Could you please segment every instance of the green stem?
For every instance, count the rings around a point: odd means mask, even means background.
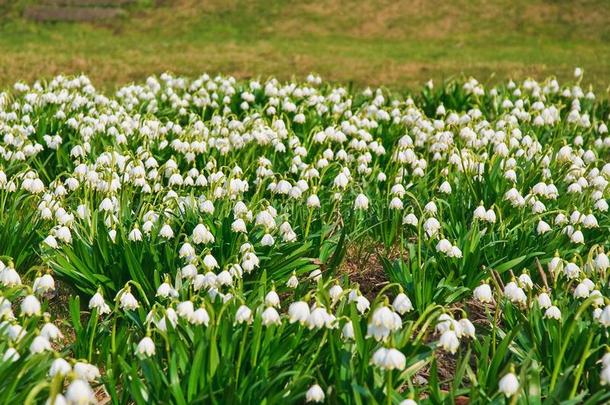
[[[392,372],[393,371],[389,370],[386,373],[386,380],[387,378],[386,387],[387,392],[386,395],[386,401],[387,405],[391,405],[392,403],[392,393],[393,389],[392,384]]]

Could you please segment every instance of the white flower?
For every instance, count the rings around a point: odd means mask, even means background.
[[[362,314],[367,311],[370,307],[370,303],[368,299],[366,297],[362,296],[358,296],[356,300],[356,306],[359,312]]]
[[[141,241],[143,237],[142,232],[136,227],[131,230],[128,236],[129,241]]]
[[[452,244],[446,239],[440,239],[436,246],[436,250],[443,253],[447,254],[451,251],[452,247]]]
[[[466,318],[461,318],[463,319],[458,320],[462,330],[462,336],[470,337],[471,338],[475,338],[475,328],[471,321],[470,320]]]
[[[6,287],[12,287],[16,286],[21,285],[21,279],[18,273],[11,267],[7,266],[0,270],[0,283]]]
[[[340,298],[343,292],[343,291],[342,287],[337,284],[334,284],[329,290],[329,294],[331,299],[333,303],[337,302]]]
[[[570,237],[571,241],[576,244],[583,244],[584,242],[584,237],[583,233],[579,230],[575,231],[575,233],[574,231]]]
[[[321,277],[322,273],[320,269],[315,269],[317,270],[313,270],[308,276],[312,280],[317,282]]]
[[[403,224],[407,225],[416,226],[418,225],[418,218],[412,213],[408,213],[403,219]]]
[[[69,363],[65,360],[61,358],[58,358],[53,361],[49,370],[49,376],[53,377],[54,376],[59,374],[60,375],[64,376],[68,374],[72,369],[72,368]]]
[[[433,201],[429,201],[424,207],[424,211],[427,213],[434,215],[438,212],[438,209],[436,205]]]
[[[49,398],[45,403],[45,405],[68,405],[68,403],[66,399],[63,394],[59,393],[57,393],[54,398]]]
[[[399,210],[403,209],[403,204],[402,200],[398,197],[394,197],[390,202],[389,207],[391,209]]]
[[[368,210],[369,206],[369,199],[363,194],[359,194],[356,198],[354,204],[354,209],[359,210]]]
[[[269,307],[265,309],[265,310],[262,314],[262,324],[265,326],[276,325],[280,325],[281,321],[279,313],[273,307]]]
[[[48,235],[43,241],[44,244],[53,249],[59,248],[58,247],[58,243],[56,239],[53,235]]]
[[[545,312],[544,317],[547,318],[559,320],[561,319],[561,312],[558,307],[554,306],[550,306]]]
[[[295,289],[298,287],[299,283],[298,279],[294,273],[293,273],[291,277],[288,280],[286,284],[286,286],[290,288]]]
[[[288,311],[290,323],[298,322],[304,324],[310,316],[310,312],[309,307],[306,302],[298,301],[291,304]]]
[[[603,252],[599,252],[595,258],[594,262],[596,269],[603,271],[607,270],[610,266],[610,260],[607,255]]]
[[[53,277],[49,274],[45,274],[40,277],[36,278],[33,284],[33,290],[38,294],[44,294],[51,291],[55,291],[55,283]]]
[[[178,304],[176,308],[176,312],[179,316],[188,320],[192,315],[194,311],[194,307],[193,302],[189,300],[190,301],[183,301],[179,303]]]
[[[551,260],[548,265],[549,272],[554,275],[556,271],[561,271],[563,268],[563,262],[561,258],[557,256],[556,256],[551,259]]]
[[[211,270],[220,266],[215,258],[215,257],[210,254],[208,254],[204,257],[203,262],[203,264],[206,270]]]
[[[475,288],[473,292],[474,298],[483,303],[492,303],[493,301],[493,296],[491,288],[488,284],[482,284]]]
[[[510,397],[516,394],[519,390],[520,386],[517,377],[514,373],[510,372],[503,376],[499,383],[499,391],[505,395],[506,397]]]
[[[576,287],[573,293],[574,298],[578,298],[583,299],[589,297],[590,291],[589,287],[586,283],[582,282],[576,286]]]
[[[504,291],[504,295],[513,303],[525,304],[527,300],[527,297],[523,289],[518,286],[514,281],[508,283],[505,287]]]
[[[474,219],[485,221],[486,219],[486,210],[484,206],[483,205],[479,205],[474,211],[473,215]]]
[[[232,223],[231,228],[233,232],[240,233],[247,233],[247,229],[245,221],[243,219],[239,218]]]
[[[156,296],[166,298],[170,297],[177,298],[179,294],[178,293],[171,285],[166,282],[164,282],[158,287],[156,292]]]
[[[192,237],[193,243],[198,244],[206,244],[214,242],[215,239],[213,235],[204,224],[198,224],[194,229],[192,233]]]
[[[65,243],[70,244],[72,243],[72,237],[71,232],[69,228],[65,226],[62,226],[55,230],[55,234],[54,236],[61,241]]]
[[[571,262],[566,265],[564,269],[564,273],[568,279],[573,279],[578,277],[580,273],[580,269],[575,263]]]
[[[40,332],[40,335],[46,338],[50,341],[54,341],[63,338],[63,335],[59,329],[53,323],[47,322],[42,328]]]
[[[94,294],[90,300],[88,305],[89,309],[97,309],[100,315],[101,314],[111,313],[110,307],[106,304],[102,295],[98,292]]]
[[[395,298],[392,304],[392,306],[398,313],[402,315],[413,310],[413,307],[410,299],[403,293],[399,293]]]
[[[48,351],[52,350],[49,340],[44,337],[40,336],[36,336],[32,342],[29,349],[32,354],[35,354],[40,353],[44,351]]]
[[[164,224],[161,228],[159,232],[159,235],[163,237],[163,238],[170,239],[174,237],[174,233],[172,229],[168,224]]]
[[[319,403],[323,402],[325,398],[325,394],[321,388],[318,384],[314,384],[316,385],[311,386],[306,393],[306,402],[314,402]]]
[[[78,377],[78,378],[82,379],[86,381],[93,381],[101,377],[99,370],[96,366],[83,362],[75,363],[73,368],[75,373]]]
[[[16,349],[9,347],[4,354],[2,358],[3,362],[14,362],[18,360],[19,360],[20,356]]]
[[[122,293],[120,293],[120,307],[125,310],[134,310],[138,308],[139,307],[139,303],[138,302],[131,292],[127,289]]]
[[[280,305],[280,300],[278,294],[274,291],[276,290],[271,290],[265,297],[265,304],[266,306],[275,307],[279,307]]]
[[[424,222],[423,227],[429,237],[433,237],[437,234],[441,227],[440,223],[439,222],[436,218],[430,217],[432,218],[429,218]]]
[[[533,288],[533,283],[528,273],[522,273],[519,277],[519,281],[522,286],[526,289],[529,290]]]
[[[442,333],[439,342],[440,346],[445,350],[453,354],[456,352],[459,346],[459,340],[455,331],[449,329]]]
[[[606,327],[610,327],[610,305],[607,305],[603,310],[600,315],[599,317],[599,321],[602,325]]]
[[[451,194],[452,190],[450,183],[446,181],[444,181],[439,187],[439,191],[442,193],[447,194]]]
[[[314,194],[314,195],[309,196],[306,202],[307,207],[311,209],[312,208],[320,208],[321,204],[318,196]]]
[[[146,336],[138,343],[137,348],[137,353],[144,355],[148,357],[153,356],[155,353],[155,345],[151,338],[147,336]]]
[[[202,307],[197,309],[192,313],[188,319],[191,324],[198,325],[203,325],[208,326],[209,324],[210,318],[208,313],[205,308]]]
[[[242,323],[250,323],[252,320],[252,312],[247,306],[243,305],[241,305],[236,312],[235,317],[236,322],[241,324]]]
[[[543,292],[538,295],[537,300],[538,303],[540,307],[544,309],[549,308],[552,304],[551,300],[549,296],[546,292]]]
[[[264,246],[272,246],[275,244],[275,240],[272,235],[268,234],[266,234],[262,237],[261,241],[261,245]]]
[[[377,350],[373,355],[371,361],[372,364],[385,370],[403,370],[406,365],[406,358],[403,353],[396,349],[392,348],[387,349],[382,347]]]
[[[549,224],[542,220],[541,219],[538,223],[536,230],[539,235],[541,235],[551,231],[551,228]]]
[[[87,382],[80,379],[76,379],[69,385],[67,389],[65,394],[66,398],[70,404],[79,405],[85,405],[97,402],[96,401],[94,393],[91,388]]]
[[[354,339],[354,332],[353,325],[352,321],[349,321],[343,326],[342,331],[342,336],[346,339]]]
[[[41,305],[38,299],[33,295],[29,295],[24,298],[21,304],[21,311],[23,315],[29,316],[36,315],[40,315],[41,309]]]
[[[610,366],[606,366],[604,367],[603,367],[601,372],[600,375],[600,383],[602,386],[609,385],[610,383]]]

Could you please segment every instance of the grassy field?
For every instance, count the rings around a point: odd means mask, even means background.
[[[599,86],[607,86],[610,70],[610,9],[606,0],[576,1],[559,0],[501,1],[460,0],[451,2],[411,1],[290,1],[175,0],[162,2],[154,7],[135,7],[128,18],[101,24],[36,24],[19,18],[21,6],[5,6],[0,26],[0,86],[6,86],[20,79],[29,80],[64,73],[86,73],[98,86],[109,88],[164,71],[190,75],[221,72],[242,77],[274,75],[283,79],[317,72],[327,79],[360,85],[386,85],[398,88],[412,87],[430,79],[439,80],[458,74],[473,75],[483,81],[499,78],[532,76],[540,79],[552,73],[567,78],[577,65],[585,69],[587,80]]]

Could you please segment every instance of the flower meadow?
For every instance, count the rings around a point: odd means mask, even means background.
[[[46,82],[16,83],[0,100],[0,404],[290,404],[313,403],[342,404],[600,404],[610,400],[610,275],[608,205],[610,173],[609,101],[584,84],[582,69],[576,69],[573,80],[562,84],[552,78],[486,86],[471,78],[427,85],[413,93],[341,87],[310,74],[305,81],[241,80],[222,76],[191,79],[164,74],[104,95],[85,77],[58,77]]]

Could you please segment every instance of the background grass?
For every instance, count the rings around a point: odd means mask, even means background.
[[[242,77],[273,75],[285,79],[316,71],[326,79],[360,85],[385,85],[396,88],[414,87],[430,79],[439,80],[463,73],[483,81],[530,76],[540,79],[552,74],[565,78],[571,75],[575,66],[583,66],[587,81],[605,89],[610,79],[610,0],[540,0],[368,1],[331,0],[322,1],[252,0],[167,0],[154,5],[136,5],[130,10],[129,17],[106,23],[53,23],[39,24],[23,20],[19,15],[25,3],[6,1],[0,21],[0,86],[6,86],[18,80],[33,80],[62,73],[86,73],[98,86],[109,88],[142,79],[151,74],[169,71],[179,74],[224,73]]]

